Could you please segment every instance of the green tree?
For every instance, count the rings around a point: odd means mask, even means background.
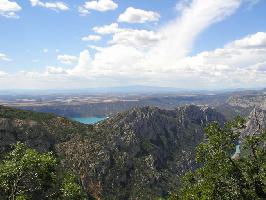
[[[196,154],[196,161],[202,166],[193,172],[189,172],[183,177],[182,186],[178,193],[170,197],[171,200],[175,199],[196,200],[246,200],[266,199],[266,133],[262,134],[256,134],[247,137],[242,140],[241,149],[241,153],[238,155],[234,155],[236,145],[239,141],[240,131],[243,127],[244,119],[238,118],[221,128],[217,123],[213,123],[208,126],[205,131],[207,136],[206,140],[198,146]]]
[[[77,177],[71,173],[66,173],[66,175],[64,176],[60,191],[61,191],[62,195],[61,194],[62,199],[67,200],[77,200],[86,199],[86,195],[84,193],[82,189],[78,183]]]
[[[40,153],[35,150],[29,148],[25,145],[19,142],[14,146],[14,149],[5,156],[4,160],[0,164],[0,198],[3,199],[15,200],[44,199],[65,199],[69,200],[82,199],[85,197],[81,187],[74,176],[64,172],[59,171],[59,166],[57,161],[55,157],[50,153]],[[64,189],[70,189],[66,197]],[[71,179],[67,178],[71,176]]]

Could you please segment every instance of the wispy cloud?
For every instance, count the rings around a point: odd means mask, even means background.
[[[107,25],[100,27],[94,27],[93,30],[95,32],[102,35],[111,34],[113,39],[108,42],[110,44],[118,44],[128,46],[143,47],[147,47],[151,46],[155,44],[160,40],[162,39],[162,38],[160,34],[156,32],[143,29],[142,29],[120,28],[118,24],[116,23],[112,23],[114,24]]]
[[[95,27],[94,26],[93,31],[99,34],[105,35],[108,34],[113,34],[119,31],[118,25],[117,23],[113,23],[109,25],[105,25],[101,27]]]

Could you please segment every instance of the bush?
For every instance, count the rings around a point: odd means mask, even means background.
[[[40,153],[35,150],[29,148],[25,145],[19,142],[14,147],[14,149],[6,155],[4,159],[0,164],[0,189],[1,199],[23,200],[36,199],[80,199],[85,196],[84,195],[82,188],[78,183],[77,178],[73,174],[60,171],[58,163],[56,159],[51,152],[47,153]]]
[[[236,145],[239,141],[240,131],[243,127],[244,121],[240,118],[239,118],[229,123],[224,127],[220,127],[217,123],[210,124],[206,129],[207,140],[198,146],[195,160],[203,166],[193,172],[189,172],[183,177],[182,186],[178,193],[170,197],[171,200],[175,199],[196,200],[211,200],[238,199],[236,200],[266,199],[266,150],[265,146],[266,142],[266,133],[247,137],[242,141],[241,148],[241,153],[238,155],[234,155]]]

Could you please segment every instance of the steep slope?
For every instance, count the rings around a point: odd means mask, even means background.
[[[206,107],[189,106],[179,107],[174,110],[162,110],[157,108],[151,107],[136,108],[126,112],[121,113],[94,126],[89,126],[68,120],[64,118],[49,114],[31,112],[18,110],[5,107],[0,107],[0,148],[1,154],[10,148],[10,144],[21,141],[40,151],[54,151],[57,156],[61,157],[63,167],[75,170],[80,177],[84,187],[95,199],[155,199],[158,197],[166,195],[177,188],[180,176],[189,169],[195,168],[194,156],[195,148],[204,138],[203,128],[208,123],[214,121],[223,123],[226,121],[222,115],[211,109]]]
[[[258,106],[264,108],[266,108],[266,92],[264,91],[263,90],[261,94],[246,95],[242,95],[234,96],[230,97],[227,101],[228,104],[232,106],[237,106],[245,108],[251,107],[255,108],[254,107]]]
[[[262,131],[266,131],[266,109],[265,109],[262,107],[255,107],[248,117],[248,121],[247,121],[245,130],[242,132],[241,137],[244,137],[249,135],[258,134],[262,133]]]
[[[235,118],[237,116],[248,117],[252,110],[256,107],[261,107],[262,109],[266,109],[266,90],[264,89],[265,90],[245,91],[233,93],[232,93],[226,101],[226,102],[216,105],[215,104],[215,109],[219,112],[223,114],[227,119],[227,120],[231,120]]]
[[[68,158],[64,164],[77,170],[81,175],[84,185],[95,198],[100,199],[155,199],[158,197],[167,195],[168,192],[173,190],[177,187],[180,176],[189,169],[195,168],[194,156],[195,148],[204,138],[203,129],[206,124],[212,121],[225,122],[224,116],[209,108],[202,108],[194,106],[179,107],[175,110],[162,110],[150,107],[136,108],[127,112],[121,113],[95,126],[88,138],[82,139],[77,137],[58,146],[58,148],[64,149],[64,156]]]
[[[221,104],[217,106],[214,107],[214,109],[225,116],[228,121],[231,120],[233,120],[235,117],[240,116],[245,118],[249,116],[250,112],[255,108],[253,107],[245,107],[237,106],[232,106],[228,104],[224,103],[226,104]]]
[[[43,152],[48,151],[55,150],[55,145],[59,143],[67,141],[75,135],[85,135],[91,127],[76,122],[70,121],[68,119],[50,114],[44,113],[39,113],[28,111],[19,110],[11,108],[0,106],[0,153],[5,151],[10,148],[10,144],[15,144],[18,140],[37,150]]]

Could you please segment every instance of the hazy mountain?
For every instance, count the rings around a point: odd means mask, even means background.
[[[12,95],[16,94],[17,95],[23,94],[30,95],[36,95],[40,94],[44,95],[55,94],[128,94],[135,93],[139,94],[146,93],[158,93],[167,92],[165,93],[172,92],[191,92],[189,91],[184,89],[171,87],[158,87],[154,86],[136,85],[129,85],[131,86],[113,87],[100,87],[94,88],[74,89],[53,89],[55,90],[50,89],[44,90],[46,89],[40,90],[33,90],[35,89],[29,90],[31,89],[25,90],[0,90],[0,94],[4,95],[8,95],[8,94]],[[192,91],[196,91],[198,90],[190,90]]]

